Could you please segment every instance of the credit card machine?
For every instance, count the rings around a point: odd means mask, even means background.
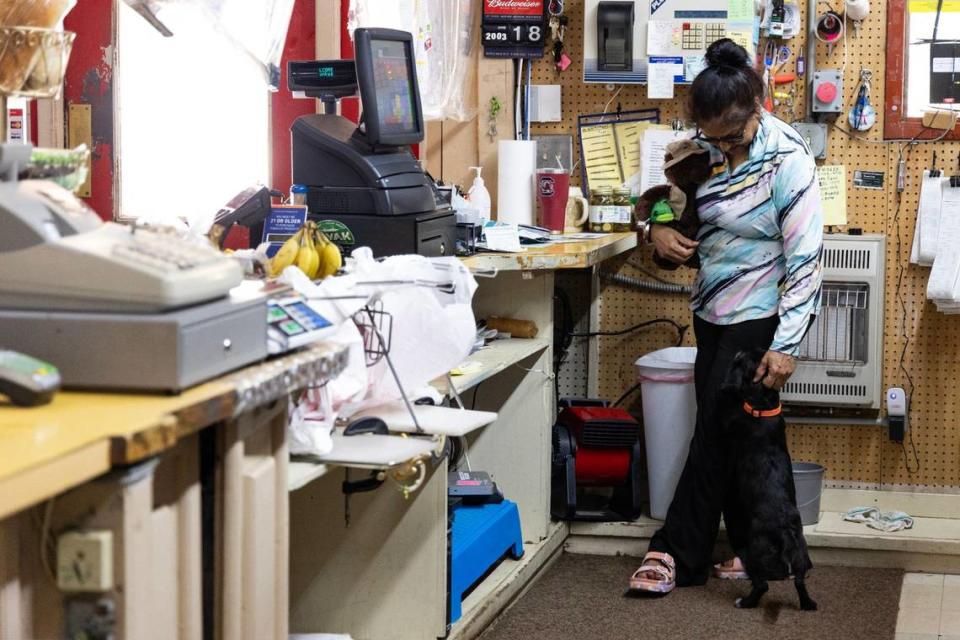
[[[55,366],[15,351],[0,350],[0,395],[6,395],[14,405],[26,407],[37,406],[50,402],[61,383],[60,375]]]
[[[332,322],[314,308],[307,299],[299,295],[285,296],[268,300],[268,353],[273,354],[283,353],[316,341],[336,331]]]

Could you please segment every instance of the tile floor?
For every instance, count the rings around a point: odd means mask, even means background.
[[[960,640],[960,576],[952,575],[917,573],[907,573],[904,577],[901,595],[896,633],[896,640]]]

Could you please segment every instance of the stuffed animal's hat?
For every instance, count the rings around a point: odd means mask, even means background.
[[[706,148],[702,147],[691,139],[681,139],[668,144],[665,151],[666,161],[663,168],[667,169],[680,163],[692,156],[709,152]]]

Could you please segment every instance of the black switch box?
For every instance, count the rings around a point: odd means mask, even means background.
[[[597,15],[598,69],[602,71],[633,71],[633,29],[635,16],[634,1],[603,1],[598,4]]]

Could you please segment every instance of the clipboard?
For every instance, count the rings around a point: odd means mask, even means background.
[[[591,189],[599,185],[620,186],[640,168],[640,139],[644,126],[660,123],[660,109],[622,111],[618,109],[615,113],[578,115],[577,127],[580,153],[581,181],[584,192],[589,196]]]

